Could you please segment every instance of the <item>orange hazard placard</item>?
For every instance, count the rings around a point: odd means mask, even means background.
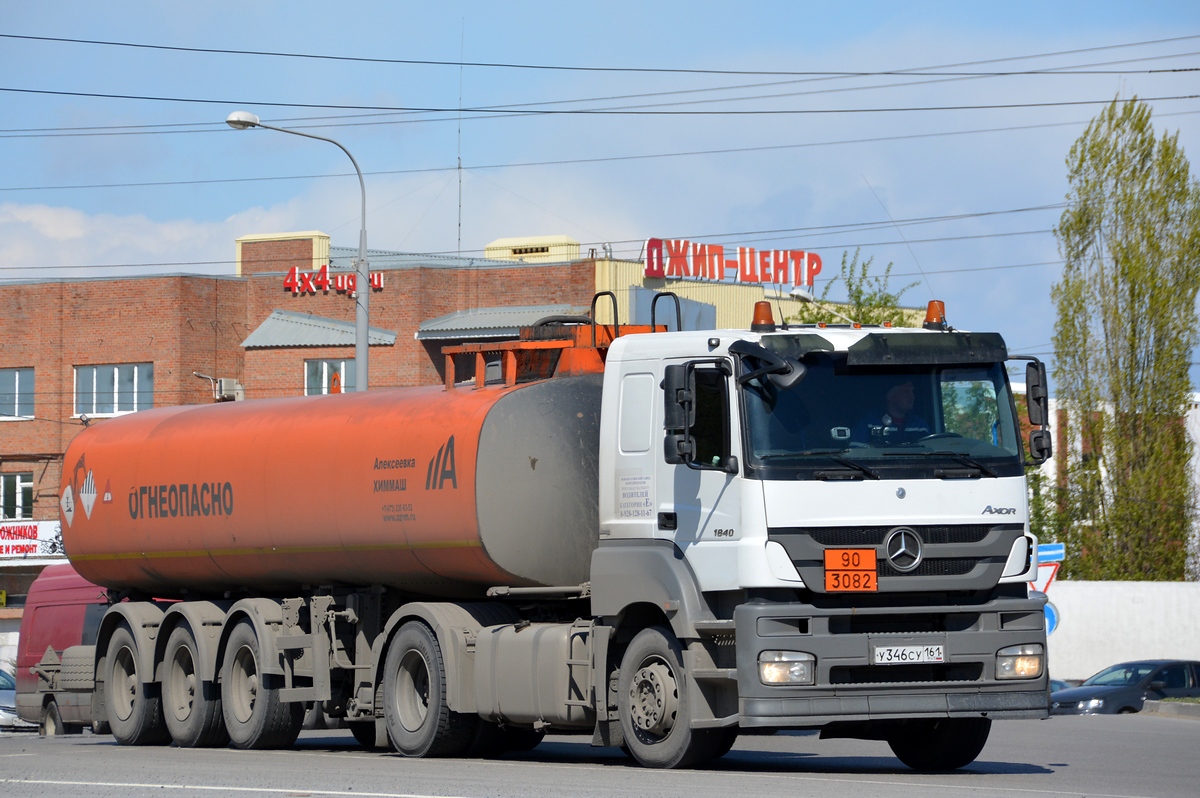
[[[878,592],[877,557],[875,548],[833,548],[824,550],[825,592]]]

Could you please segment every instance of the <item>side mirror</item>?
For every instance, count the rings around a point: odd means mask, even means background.
[[[768,379],[778,388],[784,390],[788,389],[799,383],[807,374],[807,367],[795,358],[789,356],[784,358],[784,362],[790,367],[790,371],[784,372],[773,372],[768,375]]]
[[[1035,360],[1028,363],[1026,371],[1026,393],[1028,416],[1030,423],[1036,426],[1044,426],[1047,422],[1049,414],[1048,401],[1048,391],[1045,364]]]
[[[1030,432],[1029,437],[1029,444],[1030,456],[1033,461],[1038,464],[1046,461],[1053,454],[1053,448],[1051,436],[1049,431],[1044,429],[1035,429]]]
[[[1156,691],[1160,691],[1164,690],[1167,686],[1167,682],[1163,680],[1154,680],[1148,684],[1148,689]]]

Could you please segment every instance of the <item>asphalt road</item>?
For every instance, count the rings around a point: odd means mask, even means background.
[[[822,741],[808,733],[741,738],[732,752],[708,769],[692,771],[651,771],[636,766],[617,749],[592,749],[584,737],[550,737],[534,751],[495,760],[408,760],[393,754],[361,751],[347,732],[304,732],[294,750],[249,752],[227,749],[127,748],[116,745],[111,737],[89,735],[42,739],[29,732],[0,734],[0,796],[157,797],[227,795],[241,798],[291,796],[355,796],[433,798],[499,796],[637,796],[701,798],[751,795],[763,798],[805,796],[936,798],[963,795],[1039,798],[1055,796],[1193,798],[1200,793],[1200,721],[1143,715],[1090,717],[1058,717],[1045,721],[996,722],[988,745],[973,766],[951,774],[917,774],[901,766],[883,743],[849,740]]]

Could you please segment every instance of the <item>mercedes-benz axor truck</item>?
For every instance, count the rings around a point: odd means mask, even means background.
[[[841,325],[777,326],[762,302],[749,329],[667,332],[665,326],[597,325],[593,317],[550,318],[521,332],[520,340],[446,348],[444,386],[154,409],[92,424],[74,439],[65,456],[60,499],[64,546],[77,573],[107,590],[107,608],[85,645],[47,651],[38,669],[47,696],[57,668],[70,668],[69,689],[93,693],[93,700],[70,702],[106,720],[119,743],[256,748],[291,745],[307,707],[345,721],[360,741],[417,757],[488,753],[536,745],[546,732],[587,734],[596,746],[621,746],[646,767],[691,767],[723,755],[739,734],[817,728],[823,736],[884,740],[904,763],[919,769],[960,768],[980,754],[993,720],[1048,716],[1043,595],[1030,591],[1038,547],[1029,529],[1025,471],[1049,455],[1044,366],[1027,363],[1027,410],[1019,418],[1006,367],[1011,359],[999,334],[952,331],[935,302],[923,329]]]

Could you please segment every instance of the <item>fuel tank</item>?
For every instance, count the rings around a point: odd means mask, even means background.
[[[164,597],[238,591],[269,595],[326,585],[380,585],[432,596],[473,597],[494,585],[534,586],[573,585],[586,581],[597,538],[597,466],[602,374],[589,374],[507,387],[394,389],[326,396],[175,407],[145,411],[96,423],[76,436],[65,456],[60,498],[64,548],[82,577],[109,588],[144,590]]]

